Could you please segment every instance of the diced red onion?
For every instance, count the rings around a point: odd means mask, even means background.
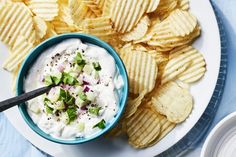
[[[89,82],[88,82],[84,80],[83,81],[83,85],[89,85]]]
[[[57,69],[61,72],[62,72],[66,69],[65,68],[64,64],[62,64],[58,66]]]
[[[85,86],[83,92],[88,92],[90,89],[88,86]]]

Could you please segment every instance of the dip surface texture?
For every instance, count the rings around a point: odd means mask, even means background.
[[[58,44],[53,46],[41,54],[29,71],[24,83],[25,92],[27,92],[47,85],[56,84],[57,86],[51,89],[50,92],[27,102],[27,110],[30,116],[35,123],[41,129],[46,133],[54,137],[62,139],[73,139],[77,137],[88,137],[94,135],[106,127],[107,124],[113,120],[119,108],[119,99],[118,94],[123,85],[123,81],[116,66],[115,62],[112,56],[104,49],[94,45],[83,43],[78,39],[73,38],[65,40]]]

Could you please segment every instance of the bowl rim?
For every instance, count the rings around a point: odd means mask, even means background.
[[[18,95],[22,94],[23,89],[23,85],[21,86],[20,87],[21,79],[25,80],[24,79],[25,75],[21,74],[24,73],[30,69],[26,64],[32,58],[30,58],[33,54],[37,54],[37,56],[33,58],[33,63],[36,63],[35,62],[40,55],[40,51],[36,51],[44,46],[43,51],[41,53],[51,47],[49,46],[44,47],[48,42],[52,42],[54,40],[59,40],[61,41],[57,41],[52,45],[54,45],[61,42],[62,41],[67,39],[76,38],[81,40],[81,38],[86,38],[89,40],[91,40],[100,44],[99,47],[106,49],[109,54],[113,57],[117,66],[120,71],[122,77],[124,82],[123,97],[120,101],[119,105],[120,105],[119,109],[115,117],[114,118],[106,128],[95,134],[87,138],[76,138],[72,140],[61,139],[59,138],[54,137],[40,129],[37,124],[36,125],[30,116],[25,114],[25,109],[23,109],[24,103],[19,104],[18,107],[20,113],[24,120],[31,129],[36,133],[42,137],[50,141],[61,144],[65,144],[69,145],[80,144],[95,140],[96,139],[100,137],[110,130],[117,124],[123,113],[125,109],[125,107],[127,103],[129,87],[128,75],[124,64],[122,60],[114,48],[110,45],[104,41],[100,39],[95,36],[81,33],[66,33],[49,38],[42,42],[32,49],[26,57],[21,65],[17,78],[16,85],[16,94]],[[96,45],[97,44],[91,43],[92,44]],[[86,42],[89,43],[91,42]]]
[[[228,124],[226,123],[231,121],[232,124],[232,120],[236,118],[236,112],[233,112],[227,115],[217,123],[209,133],[207,137],[206,138],[205,142],[203,144],[201,152],[200,157],[204,157],[208,154],[206,154],[209,149],[212,149],[212,142],[214,142],[214,137],[221,132],[223,132],[223,131],[227,125]]]

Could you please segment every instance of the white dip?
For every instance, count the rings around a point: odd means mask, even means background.
[[[45,132],[56,138],[65,139],[72,139],[78,137],[88,137],[98,133],[100,131],[105,128],[108,123],[112,121],[118,110],[119,102],[117,91],[123,87],[123,81],[115,64],[113,57],[104,49],[94,45],[82,43],[79,39],[67,39],[42,53],[30,70],[24,82],[25,92],[33,90],[46,85],[54,84],[58,84],[58,87],[52,88],[50,92],[27,102],[28,106],[28,113],[36,124]]]

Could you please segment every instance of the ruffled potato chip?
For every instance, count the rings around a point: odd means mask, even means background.
[[[201,79],[204,75],[206,71],[206,65],[205,60],[202,54],[197,50],[191,46],[182,46],[184,47],[177,48],[170,52],[170,59],[177,58],[180,56],[182,56],[186,62],[187,60],[192,63],[190,65],[184,72],[182,72],[179,76],[178,74],[178,79],[186,83],[192,83],[197,81]]]
[[[41,39],[46,35],[47,31],[47,25],[45,21],[41,18],[37,16],[34,16],[33,19],[36,32],[37,39],[41,40],[39,39]]]
[[[136,113],[131,117],[128,119],[126,123],[127,127],[127,134],[129,138],[129,142],[133,147],[138,148],[144,148],[146,147],[157,138],[160,132],[160,121],[156,113],[153,111],[149,109],[144,109],[146,108],[142,109],[138,109]]]
[[[129,82],[130,86],[129,90],[131,93],[138,94],[145,90],[147,90],[147,92],[149,92],[154,88],[156,81],[158,70],[157,64],[155,60],[152,56],[151,54],[146,53],[142,51],[130,51],[130,49],[126,49],[125,51],[127,52],[123,53],[122,52],[121,58],[122,58],[127,70],[128,74]]]
[[[187,119],[190,114],[192,110],[193,106],[193,100],[191,95],[188,90],[182,88],[175,83],[174,82],[170,82],[166,84],[159,87],[152,98],[152,102],[153,106],[160,114],[165,115],[170,122],[176,123],[180,123]]]
[[[126,118],[128,118],[132,116],[137,110],[140,105],[141,105],[142,101],[143,100],[146,93],[146,91],[142,91],[144,92],[141,92],[137,98],[133,99],[130,98],[127,103],[125,111],[123,116]]]
[[[101,9],[97,3],[97,0],[83,0],[83,4],[84,2],[86,6],[97,16],[101,16],[102,14],[102,7]]]
[[[191,14],[190,12],[181,10],[180,9],[176,9],[176,10],[172,12],[168,18],[169,22],[169,25],[170,29],[175,36],[181,36],[183,37],[190,34],[195,29],[197,25],[197,21],[196,17]]]
[[[86,5],[82,0],[69,0],[68,3],[69,8],[70,10],[71,16],[74,21],[74,23],[78,26],[80,25],[82,21],[86,18],[95,18],[96,16]]]
[[[144,16],[134,28],[133,30],[129,32],[122,35],[121,34],[121,38],[123,41],[127,41],[138,40],[142,38],[147,33],[149,25],[150,25],[150,21],[148,17],[149,16]]]
[[[97,18],[91,19],[87,19],[82,22],[84,23],[82,23],[80,28],[82,28],[82,30],[86,33],[94,35],[100,37],[105,36],[112,35],[116,34],[116,32],[112,27],[112,23],[110,17],[99,17]]]
[[[160,0],[150,0],[146,13],[149,13],[154,12],[157,8],[160,2]]]
[[[36,15],[42,18],[46,21],[51,21],[57,16],[58,16],[59,7],[58,2],[58,0],[46,0],[48,1],[42,0],[25,0],[25,2],[30,10]]]
[[[0,22],[1,20],[0,27],[0,38],[2,42],[9,46],[10,50],[14,45],[17,40],[18,36],[24,35],[27,40],[28,40],[33,43],[35,42],[36,38],[36,37],[32,15],[29,9],[22,3],[8,3],[0,7]]]
[[[188,11],[190,7],[189,0],[178,0],[178,8],[182,9],[180,10],[184,10]]]
[[[111,10],[111,20],[112,20],[114,24],[115,30],[121,33],[130,32],[139,21],[143,15],[146,11],[149,4],[149,1],[145,0],[114,0]]]
[[[26,56],[30,51],[34,47],[33,44],[28,42],[26,38],[27,37],[22,36],[18,36],[16,41],[12,49],[12,53],[6,60],[3,65],[3,68],[8,71],[10,72],[14,72],[20,65],[25,58]]]
[[[156,10],[156,14],[162,19],[164,19],[169,16],[170,13],[175,9],[176,9],[176,8],[178,4],[178,0],[160,0],[160,2],[158,8]]]
[[[169,132],[175,128],[176,124],[169,121],[168,120],[166,117],[159,114],[158,115],[160,122],[160,131],[159,135],[154,141],[149,144],[149,146],[153,146],[154,145],[167,135]]]

